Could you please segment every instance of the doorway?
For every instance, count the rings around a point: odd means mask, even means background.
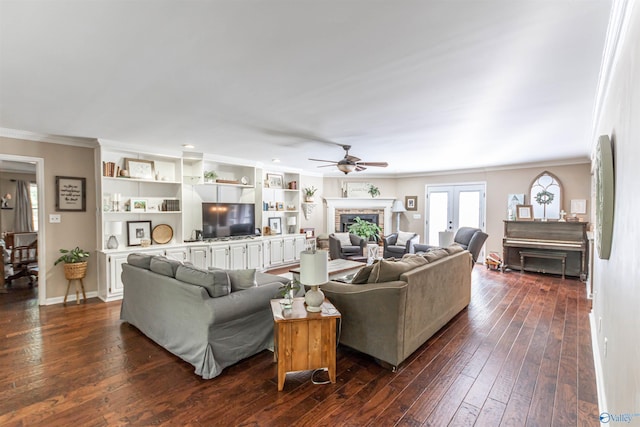
[[[485,229],[486,196],[486,183],[467,183],[466,184],[426,185],[425,224],[425,240],[428,245],[435,246],[441,246],[441,238],[452,240],[453,236],[458,229],[463,226]],[[446,231],[450,233],[439,234]]]
[[[29,182],[29,192],[32,197],[32,211],[35,216],[33,221],[37,235],[37,252],[38,266],[42,268],[43,274],[38,274],[38,278],[34,293],[37,297],[39,305],[46,305],[46,274],[44,274],[46,263],[45,243],[44,239],[45,233],[44,208],[44,189],[43,185],[44,169],[44,159],[17,155],[0,154],[0,172],[2,179],[6,180],[7,190],[2,195],[4,199],[8,199],[6,206],[6,214],[2,218],[2,232],[15,231],[13,218],[10,214],[14,212],[12,204],[15,204],[15,192],[11,190],[16,186],[16,180],[21,179]],[[10,194],[10,198],[6,198],[6,194]]]

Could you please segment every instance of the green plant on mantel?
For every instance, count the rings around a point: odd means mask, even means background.
[[[379,188],[375,186],[372,184],[369,185],[368,193],[372,196],[370,197],[374,198],[380,195],[381,194]]]
[[[216,172],[214,171],[205,171],[204,173],[204,177],[206,181],[215,181],[215,180],[218,176]]]
[[[361,237],[367,240],[367,241],[372,240],[377,242],[379,240],[381,231],[380,227],[376,224],[362,219],[360,217],[356,217],[353,224],[348,227],[348,231]]]
[[[316,186],[313,186],[309,187],[305,187],[303,190],[305,196],[309,197],[313,197],[317,191],[318,189],[314,187]]]
[[[61,256],[53,264],[56,265],[63,262],[64,264],[85,262],[90,255],[89,253],[78,247],[70,250],[64,249],[60,249]]]

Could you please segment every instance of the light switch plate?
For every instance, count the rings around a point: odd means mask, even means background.
[[[49,217],[49,222],[52,223],[61,223],[61,215],[59,214],[50,214]]]

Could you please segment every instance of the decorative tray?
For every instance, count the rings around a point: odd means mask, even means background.
[[[167,224],[161,224],[154,227],[152,233],[152,238],[155,244],[165,244],[170,242],[173,236],[173,231],[172,227]]]

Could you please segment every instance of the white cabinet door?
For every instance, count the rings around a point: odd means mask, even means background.
[[[212,260],[210,266],[213,267],[223,269],[229,269],[230,261],[229,263],[230,258],[229,251],[229,246],[225,245],[217,246],[217,245],[211,247]]]
[[[209,266],[208,259],[209,246],[193,246],[189,248],[189,259],[196,267],[200,268],[205,269]]]
[[[259,270],[263,268],[263,260],[262,249],[263,245],[262,242],[251,242],[247,244],[247,252],[246,256],[247,260],[247,268],[252,269],[257,269]]]
[[[295,259],[295,239],[292,237],[285,237],[283,240],[283,262],[288,263],[292,263]]]
[[[240,244],[231,244],[229,247],[229,251],[230,255],[229,260],[229,269],[237,270],[240,269],[245,269],[247,264],[246,255],[246,243]]]
[[[109,269],[108,286],[107,300],[121,298],[123,291],[123,285],[121,277],[122,271],[122,265],[127,262],[128,253],[121,254],[108,255],[108,265]]]
[[[183,262],[188,260],[188,253],[187,248],[183,247],[179,247],[181,248],[176,248],[166,249],[164,254],[167,258],[177,260]]]
[[[294,251],[294,257],[296,261],[300,260],[300,253],[305,250],[306,242],[306,238],[304,235],[300,235],[295,237],[294,244],[295,253]]]
[[[283,239],[270,239],[270,264],[272,265],[281,264],[283,261]]]

